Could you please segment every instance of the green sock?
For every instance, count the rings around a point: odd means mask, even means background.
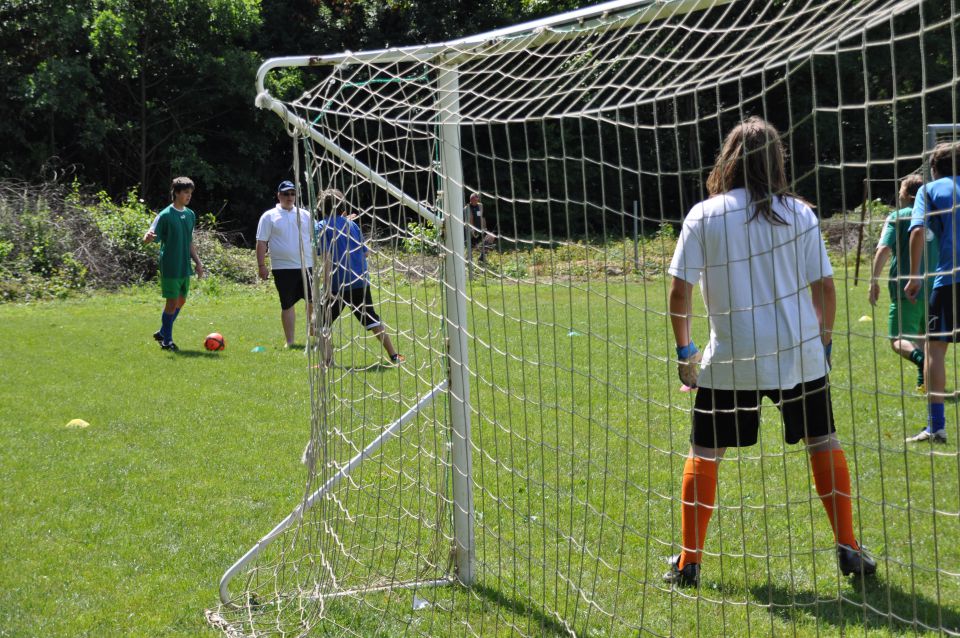
[[[910,360],[922,369],[924,361],[924,352],[920,349],[914,349],[910,354]]]

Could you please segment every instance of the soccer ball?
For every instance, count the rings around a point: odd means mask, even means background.
[[[211,333],[205,338],[204,347],[209,351],[220,351],[224,349],[226,344],[223,336],[218,333]]]

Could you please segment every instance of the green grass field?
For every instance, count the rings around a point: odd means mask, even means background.
[[[960,547],[957,412],[948,404],[950,443],[936,455],[901,443],[924,422],[924,400],[913,392],[913,371],[888,350],[883,310],[867,323],[866,289],[840,282],[839,331],[834,351],[834,405],[856,487],[860,538],[880,558],[880,577],[871,582],[840,580],[833,566],[830,528],[809,479],[804,452],[781,443],[774,409],[765,410],[762,443],[721,467],[719,512],[712,521],[700,598],[664,589],[658,579],[679,535],[678,495],[691,395],[681,394],[670,364],[663,281],[560,285],[513,284],[479,278],[471,288],[472,399],[478,583],[472,591],[451,587],[419,593],[433,605],[413,612],[409,591],[334,601],[325,610],[334,628],[360,635],[546,635],[627,636],[643,630],[658,635],[914,635],[929,627],[960,633]],[[0,306],[1,470],[9,485],[0,498],[0,636],[212,636],[203,611],[218,606],[217,581],[226,568],[299,503],[307,474],[299,459],[311,428],[307,360],[301,351],[283,350],[273,287],[233,288],[210,281],[200,284],[175,328],[181,354],[162,353],[150,337],[159,320],[160,301],[153,287],[54,303]],[[376,471],[367,470],[351,505],[352,521],[336,516],[337,530],[350,530],[351,554],[379,562],[369,574],[417,571],[409,552],[428,552],[432,536],[419,530],[437,501],[415,491],[378,487]],[[389,303],[381,309],[409,360],[405,369],[361,368],[377,361],[376,351],[360,348],[340,351],[334,390],[385,423],[398,414],[397,395],[410,400],[430,387],[443,368],[427,345],[410,337],[436,329],[415,325],[417,315]],[[382,453],[386,473],[441,489],[433,456],[442,455],[443,442],[424,425]],[[225,334],[229,347],[218,355],[202,351],[202,337],[215,329]],[[377,553],[398,538],[404,539],[393,563]],[[397,518],[376,509],[377,502],[415,513]],[[342,441],[329,449],[338,459],[350,458],[353,449]],[[347,561],[340,566],[359,581],[370,575]],[[73,417],[90,422],[87,429],[64,428]],[[344,318],[342,340],[360,333]],[[357,433],[355,441],[369,442],[376,430]],[[703,324],[694,329],[700,343],[707,339]]]

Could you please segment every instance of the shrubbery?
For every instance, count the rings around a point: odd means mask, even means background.
[[[142,237],[156,213],[131,193],[120,203],[115,203],[103,192],[91,196],[82,192],[78,185],[43,184],[37,185],[0,180],[0,301],[63,297],[77,291],[93,288],[111,288],[144,282],[157,276],[158,244],[142,244]],[[202,259],[212,276],[243,282],[253,281],[256,272],[253,251],[229,246],[211,229],[198,229],[195,236]]]
[[[422,223],[412,222],[407,224],[408,235],[403,238],[401,245],[403,251],[409,254],[432,255],[440,255],[440,247],[443,243],[443,238],[441,235],[441,230],[430,221],[425,221]]]

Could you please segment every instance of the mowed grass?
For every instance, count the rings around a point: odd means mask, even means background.
[[[418,591],[432,605],[414,612],[409,591],[328,602],[324,611],[334,631],[367,635],[626,635],[908,635],[960,631],[960,537],[956,407],[948,404],[950,443],[935,454],[903,446],[903,437],[922,426],[925,401],[913,392],[914,374],[886,346],[885,311],[871,312],[865,290],[840,277],[840,309],[832,378],[837,422],[854,477],[859,535],[881,560],[880,578],[865,582],[839,578],[833,563],[830,528],[811,484],[804,451],[783,444],[774,408],[767,406],[761,443],[721,465],[718,512],[712,520],[700,596],[664,588],[658,579],[679,538],[679,483],[688,438],[691,395],[677,391],[662,280],[517,284],[479,276],[470,286],[471,386],[477,585]],[[153,288],[49,304],[0,306],[2,473],[9,485],[0,498],[0,636],[211,635],[202,612],[217,605],[217,582],[222,572],[296,506],[304,492],[305,471],[299,461],[311,428],[307,357],[283,349],[273,286],[243,289],[201,283],[176,326],[181,355],[161,353],[150,337],[159,319],[160,301]],[[444,433],[423,422],[382,450],[382,476],[367,468],[350,491],[339,492],[330,527],[339,545],[322,538],[314,544],[324,550],[337,546],[349,557],[336,563],[351,577],[410,576],[438,551],[423,522],[445,519],[427,493],[444,491]],[[367,368],[380,354],[366,342],[341,349],[331,387],[336,398],[350,401],[346,414],[368,411],[376,424],[388,422],[438,378],[436,323],[398,303],[377,300],[409,362],[403,370]],[[375,436],[377,428],[351,429],[340,414],[329,452],[342,462]],[[215,355],[202,352],[201,338],[213,329],[225,333],[229,348]],[[347,316],[336,325],[340,345],[361,334]],[[434,299],[432,292],[400,287],[398,299]],[[313,609],[292,614],[288,631],[319,613]],[[72,417],[91,422],[86,430],[63,427]],[[702,320],[694,329],[701,345],[708,335]],[[376,565],[368,570],[354,564],[354,556]],[[402,489],[420,479],[429,490]]]

